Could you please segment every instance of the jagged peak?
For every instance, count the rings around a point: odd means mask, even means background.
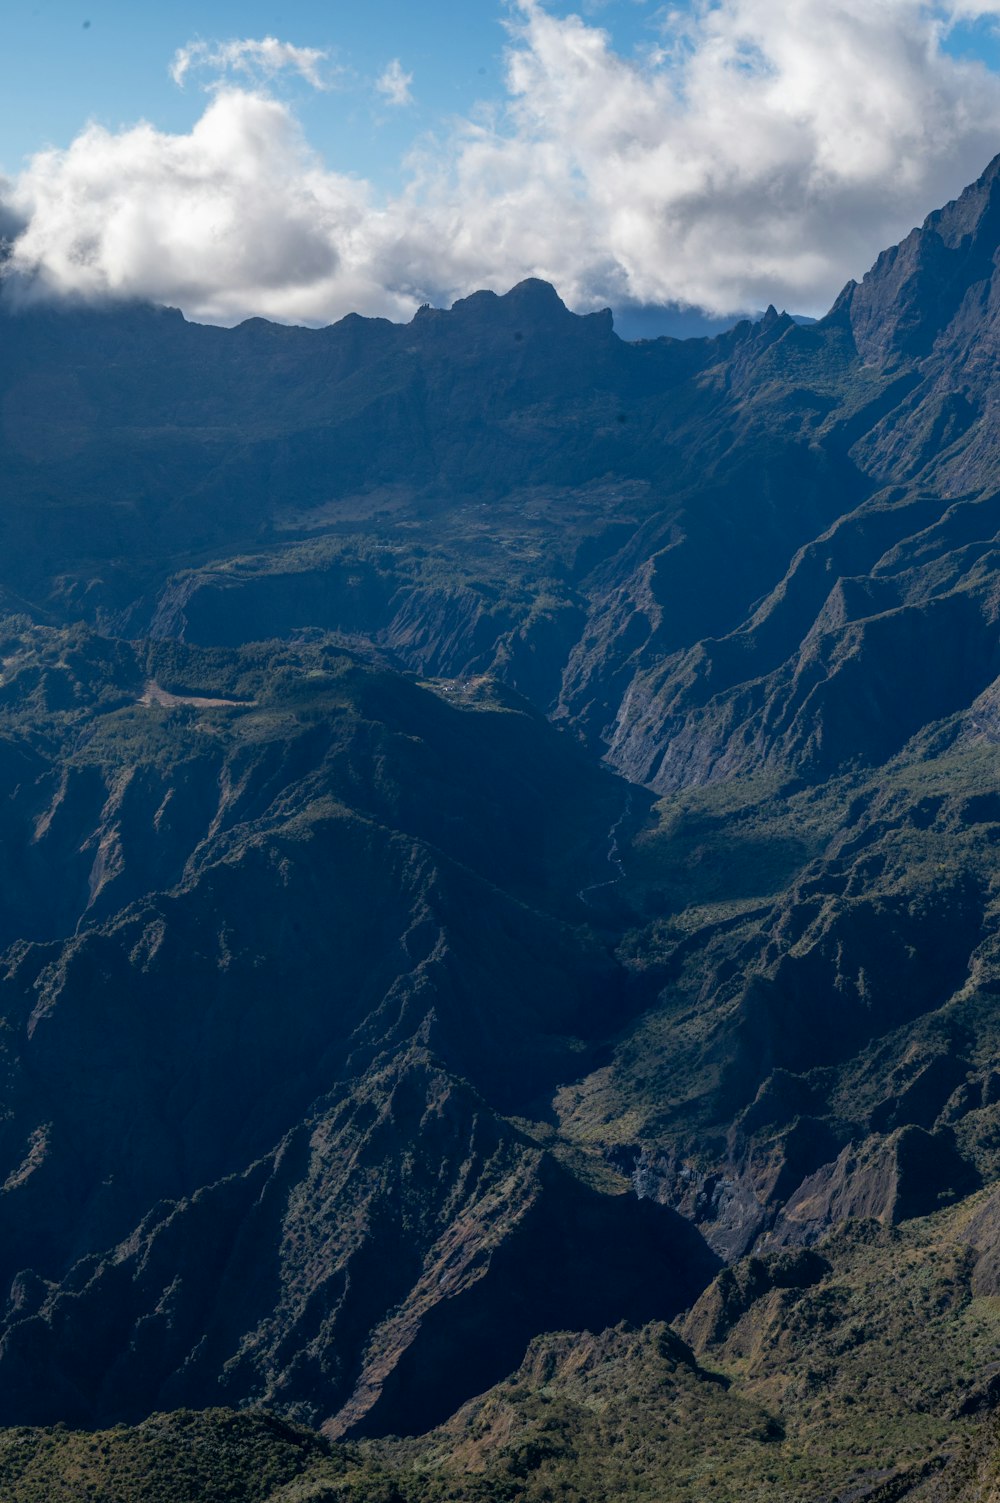
[[[975,236],[985,227],[984,222],[1000,200],[1000,153],[991,160],[983,173],[954,199],[928,215],[919,231],[913,234],[936,232],[949,248],[959,248],[969,235]]]
[[[985,171],[956,198],[927,216],[922,226],[911,231],[900,243],[882,252],[860,284],[848,284],[831,312],[848,311],[859,352],[867,360],[890,365],[900,359],[926,356],[957,315],[970,290],[993,280],[1000,244],[1000,155],[992,159]]]

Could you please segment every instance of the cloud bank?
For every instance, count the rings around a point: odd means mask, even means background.
[[[41,152],[0,196],[0,223],[23,224],[6,266],[37,293],[143,297],[180,306],[191,318],[228,323],[256,313],[287,321],[326,322],[352,310],[404,319],[423,301],[446,303],[484,285],[501,291],[528,274],[546,277],[574,308],[674,301],[722,314],[775,302],[802,312],[823,312],[848,276],[862,274],[876,254],[981,172],[1000,145],[1000,78],[978,63],[957,61],[944,50],[949,31],[962,19],[1000,16],[1000,0],[706,0],[666,17],[660,44],[638,59],[618,55],[605,31],[577,16],[556,17],[537,0],[518,0],[510,26],[504,100],[412,153],[405,191],[385,201],[341,164],[324,164],[309,147],[290,105],[257,88],[221,81],[189,134],[166,134],[145,123],[116,133],[90,124],[67,149]],[[259,77],[290,66],[315,83],[323,54],[270,40],[186,48],[173,65],[181,81],[198,64]],[[411,81],[398,63],[375,84],[389,102],[407,103]]]

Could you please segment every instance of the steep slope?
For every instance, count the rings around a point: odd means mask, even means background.
[[[558,1097],[563,1129],[584,1142],[603,1142],[642,1193],[675,1206],[698,1223],[721,1255],[738,1257],[759,1241],[809,1243],[848,1216],[877,1216],[889,1224],[927,1212],[996,1177],[997,1085],[995,853],[1000,829],[1000,774],[994,745],[968,740],[962,720],[941,731],[945,749],[913,748],[872,783],[860,777],[797,792],[751,783],[672,796],[629,854],[615,894],[623,926],[633,921],[619,954],[651,1004],[622,1034],[611,1061]]]
[[[497,1350],[483,1371],[490,1382],[516,1361],[560,1291],[573,1315],[600,1307],[600,1319],[673,1313],[712,1269],[699,1239],[672,1213],[652,1214],[622,1191],[588,1187],[500,1114],[529,1110],[587,1058],[623,1005],[614,962],[582,927],[576,882],[604,875],[607,826],[619,817],[624,795],[523,705],[468,691],[462,704],[322,647],[213,653],[108,646],[87,634],[28,629],[7,643],[4,722],[8,764],[6,878],[36,922],[30,940],[13,906],[0,986],[5,1032],[5,1116],[1,1133],[3,1280],[13,1291],[0,1344],[0,1405],[7,1420],[137,1418],[162,1405],[262,1397],[315,1420],[335,1415],[359,1388],[344,1424],[361,1424],[392,1378],[396,1393],[382,1405],[398,1427],[419,1423],[420,1405],[459,1403],[480,1380],[469,1343],[476,1321]],[[563,1277],[566,1236],[584,1235],[593,1249],[574,1286]],[[403,1376],[402,1362],[439,1371],[437,1399]],[[60,906],[44,902],[55,861],[61,864]],[[518,1315],[505,1310],[512,1279],[522,1290]]]
[[[764,357],[731,372],[748,406],[768,428],[807,438],[825,455],[842,455],[865,480],[868,494],[843,492],[840,516],[799,547],[786,529],[784,561],[738,617],[678,641],[663,638],[660,623],[629,661],[637,670],[617,714],[609,751],[614,766],[663,790],[771,766],[819,778],[853,763],[876,765],[896,753],[919,728],[966,707],[996,679],[996,563],[998,466],[994,372],[998,324],[1000,220],[1000,158],[977,183],[881,259],[860,285],[850,284],[829,316],[811,329],[784,326]],[[706,562],[693,568],[686,537],[678,561],[691,578],[703,578]],[[606,605],[613,638],[625,604],[619,597]],[[626,587],[625,609],[639,610],[641,595],[636,584]]]

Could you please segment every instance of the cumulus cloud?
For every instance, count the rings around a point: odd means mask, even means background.
[[[257,89],[221,84],[189,134],[167,134],[145,124],[115,133],[91,124],[68,149],[37,155],[8,194],[9,209],[26,222],[8,264],[40,291],[146,297],[179,305],[192,317],[227,323],[256,312],[280,319],[322,323],[352,310],[404,318],[423,301],[446,302],[484,285],[502,290],[527,274],[551,279],[572,307],[677,301],[722,314],[774,302],[806,313],[823,311],[849,275],[861,275],[880,250],[980,173],[1000,143],[1000,76],[946,52],[948,32],[962,20],[1000,17],[1000,0],[700,0],[692,8],[666,15],[660,43],[639,60],[617,54],[606,31],[576,16],[556,17],[538,0],[519,0],[510,25],[505,98],[491,111],[412,153],[406,189],[384,202],[368,184],[319,161],[303,137],[290,106]],[[410,87],[400,64],[398,89]]]
[[[365,312],[408,313],[413,299],[394,296],[371,266],[370,246],[379,218],[365,184],[323,168],[310,151],[287,104],[241,89],[217,91],[190,134],[163,134],[146,123],[120,133],[91,124],[66,150],[38,154],[14,191],[14,207],[23,206],[29,224],[13,246],[12,266],[39,291],[90,297],[143,297],[181,307],[194,317],[225,324],[258,312],[283,320],[320,320],[354,306]]]
[[[643,66],[616,56],[605,33],[572,17],[561,21],[525,0],[520,44],[511,53],[509,75],[516,131],[498,150],[510,168],[518,151],[535,151],[549,191],[569,209],[581,206],[574,228],[600,223],[602,236],[587,235],[595,260],[605,253],[609,291],[645,302],[672,296],[720,312],[775,300],[804,310],[824,307],[848,273],[864,271],[877,251],[981,171],[1000,143],[1000,79],[978,65],[958,63],[941,48],[955,8],[910,0],[724,0],[669,17],[662,45]]]
[[[191,70],[210,72],[218,76],[234,73],[271,79],[284,70],[296,72],[315,88],[322,90],[328,87],[321,68],[328,58],[326,51],[296,46],[269,36],[262,39],[242,39],[220,42],[195,41],[177,50],[170,66],[170,76],[182,88]]]
[[[392,60],[383,71],[376,82],[376,88],[392,106],[402,107],[413,103],[413,98],[410,87],[413,81],[413,75],[404,71],[399,58]]]

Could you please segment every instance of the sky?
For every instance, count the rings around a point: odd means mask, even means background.
[[[10,246],[3,273],[8,297],[152,298],[206,322],[232,323],[256,314],[292,322],[327,323],[351,311],[407,319],[423,301],[445,306],[481,286],[503,291],[528,274],[547,277],[574,309],[680,304],[721,316],[769,304],[820,315],[850,276],[860,277],[878,254],[977,176],[1000,148],[1000,0],[583,0],[465,0],[461,7],[436,0],[179,1],[157,8],[131,0],[0,0],[0,234]]]

